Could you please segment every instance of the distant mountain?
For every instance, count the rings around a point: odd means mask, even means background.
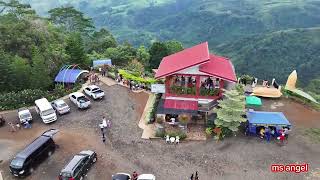
[[[292,28],[307,28],[320,26],[320,0],[231,0],[45,0],[21,0],[31,4],[40,14],[45,15],[49,9],[62,5],[66,6],[70,5],[74,6],[93,18],[98,27],[106,27],[114,33],[120,41],[127,40],[135,45],[144,44],[148,44],[157,39],[163,40],[174,39],[181,41],[187,46],[208,40],[212,46],[229,41],[237,40],[244,37]]]
[[[299,29],[276,32],[259,36],[250,37],[234,42],[218,46],[214,49],[220,54],[226,55],[232,59],[236,67],[237,73],[242,74],[250,74],[262,79],[275,77],[280,83],[285,83],[289,74],[296,69],[298,73],[298,83],[304,87],[312,80],[320,77],[320,28],[309,28],[307,29]]]
[[[73,6],[92,17],[97,27],[105,27],[111,31],[120,42],[128,41],[136,46],[143,44],[148,45],[156,40],[164,40],[175,39],[182,42],[186,48],[204,41],[208,41],[213,51],[217,51],[222,55],[229,55],[235,63],[238,73],[248,73],[261,78],[269,78],[276,77],[279,81],[284,82],[287,76],[293,69],[297,69],[301,85],[305,85],[311,80],[320,76],[319,58],[319,39],[320,35],[318,27],[320,27],[320,0],[315,0],[45,0],[20,0],[29,3],[44,17],[49,9],[60,6]]]

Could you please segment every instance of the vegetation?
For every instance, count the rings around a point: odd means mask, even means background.
[[[226,134],[229,131],[233,132],[237,132],[241,123],[246,122],[246,119],[242,117],[245,113],[245,107],[244,96],[242,92],[241,94],[238,90],[234,89],[234,90],[227,91],[224,93],[225,97],[225,99],[219,101],[219,107],[220,108],[216,109],[217,117],[215,121],[215,126],[222,129],[222,136]]]
[[[16,92],[0,93],[0,110],[6,110],[15,109],[23,107],[30,106],[34,105],[34,101],[41,98],[45,97],[46,98],[50,101],[60,98],[75,91],[79,90],[81,86],[79,85],[74,86],[72,89],[68,89],[62,88],[64,87],[60,85],[56,85],[56,86],[52,92],[42,90],[38,89],[27,89],[20,91]]]
[[[260,79],[267,79],[272,80],[272,78],[276,78],[277,82],[280,83],[285,84],[287,78],[292,71],[296,69],[298,73],[299,84],[305,87],[314,79],[318,78],[320,75],[319,68],[320,70],[320,65],[318,61],[320,54],[319,50],[320,44],[320,28],[313,28],[311,29],[299,29],[277,32],[254,37],[247,38],[233,43],[222,45],[216,49],[219,53],[227,55],[233,60],[238,73],[243,74],[250,74]]]

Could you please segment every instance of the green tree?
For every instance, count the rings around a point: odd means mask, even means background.
[[[312,79],[306,88],[307,90],[317,94],[320,95],[320,79],[313,79],[313,81]]]
[[[36,11],[31,8],[30,4],[23,4],[21,3],[17,0],[12,0],[8,1],[0,1],[0,14],[5,13],[9,13],[20,19],[26,16],[36,16]]]
[[[49,20],[59,27],[63,27],[66,31],[70,32],[74,32],[75,31],[80,32],[86,34],[93,32],[94,28],[93,22],[91,18],[86,18],[82,12],[78,11],[73,7],[59,7],[57,8],[51,9],[49,12]]]
[[[31,69],[30,65],[29,65],[27,60],[22,58],[18,56],[13,57],[13,61],[10,65],[10,69],[12,69],[12,78],[10,78],[10,80],[12,82],[8,82],[14,86],[14,90],[20,90],[27,89],[31,87],[30,79]]]
[[[137,54],[136,56],[137,60],[141,62],[145,67],[148,67],[149,65],[150,55],[149,53],[144,46],[140,46],[137,50]]]
[[[54,81],[50,78],[49,73],[48,67],[45,65],[45,61],[43,56],[40,53],[38,49],[35,49],[33,53],[32,64],[31,78],[32,86],[33,89],[42,89],[46,90],[53,82]]]
[[[219,101],[219,108],[214,111],[217,113],[217,118],[214,123],[218,127],[222,129],[222,132],[226,132],[223,130],[229,130],[233,132],[237,132],[241,122],[246,122],[246,119],[241,116],[245,114],[245,104],[244,100],[245,98],[243,94],[238,92],[238,90],[234,89],[234,90],[225,91],[224,95],[226,95],[224,99]]]
[[[90,64],[86,64],[87,62],[87,56],[85,52],[84,47],[83,41],[81,36],[80,33],[71,33],[68,38],[67,41],[66,50],[66,54],[69,55],[69,62],[72,63],[78,64],[83,67],[85,67],[89,65]]]
[[[166,41],[165,44],[168,50],[168,55],[173,54],[177,52],[182,51],[184,49],[182,43],[178,41],[174,40],[170,41]]]
[[[111,47],[116,47],[117,45],[117,43],[113,35],[107,30],[103,28],[100,31],[96,32],[94,32],[90,40],[89,39],[88,50],[90,52],[94,51],[98,53],[102,53],[106,51],[105,50]]]
[[[159,65],[163,57],[167,56],[169,53],[168,49],[165,43],[159,42],[154,42],[150,48],[149,50],[150,58],[150,67],[153,68],[158,68]]]
[[[115,65],[124,66],[126,65],[136,57],[136,51],[131,45],[125,44],[123,45],[118,46],[115,48],[108,48],[104,54],[105,54],[105,56],[111,59]]]
[[[3,52],[0,51],[0,73],[1,71],[0,80],[0,91],[9,91],[12,87],[12,80],[11,82],[12,75],[12,71],[10,65],[9,67],[11,57]]]
[[[142,63],[135,59],[133,59],[126,67],[127,70],[134,72],[140,75],[140,76],[142,75],[144,71],[144,67]]]

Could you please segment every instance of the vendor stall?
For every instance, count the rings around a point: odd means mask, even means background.
[[[286,128],[290,129],[291,128],[291,124],[290,123],[286,118],[282,112],[272,112],[254,111],[250,110],[247,112],[248,126],[247,130],[249,134],[258,134],[261,128],[269,127],[270,129],[274,129],[276,133],[277,132],[281,129],[286,127]]]

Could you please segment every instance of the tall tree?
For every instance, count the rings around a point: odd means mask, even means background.
[[[63,27],[66,31],[71,32],[77,31],[86,34],[93,32],[94,28],[93,22],[91,18],[89,18],[85,17],[83,13],[77,10],[73,7],[59,7],[57,8],[51,9],[49,12],[49,20],[58,26]]]
[[[81,36],[80,33],[71,33],[68,38],[67,41],[66,50],[66,54],[69,55],[69,62],[71,63],[78,64],[83,67],[84,67],[88,66],[87,61],[87,56],[85,52],[84,47],[83,41]]]
[[[225,97],[224,99],[219,101],[219,107],[221,108],[216,109],[217,117],[217,118],[214,122],[216,126],[222,129],[222,132],[226,132],[223,130],[229,130],[233,132],[237,132],[241,122],[246,122],[246,119],[241,116],[245,114],[245,104],[244,100],[245,98],[239,87],[237,89],[226,91],[224,92]]]
[[[0,80],[0,91],[9,91],[11,89],[12,85],[12,80],[11,82],[12,74],[11,67],[9,66],[11,57],[3,52],[0,51],[0,73],[1,71]]]
[[[36,16],[36,12],[33,10],[29,4],[23,4],[21,3],[17,0],[10,0],[9,2],[1,1],[0,2],[0,14],[3,13],[7,13],[7,12],[11,14],[11,15],[15,15],[17,18],[21,19],[22,17],[29,16]]]
[[[117,43],[115,39],[111,33],[107,30],[103,28],[100,31],[96,32],[93,33],[91,39],[89,40],[88,51],[90,52],[94,51],[98,53],[102,53],[105,52],[106,49],[112,47],[116,47],[117,45]]]
[[[182,43],[178,41],[174,40],[170,41],[166,41],[165,44],[168,50],[168,54],[171,55],[169,54],[173,54],[175,53],[183,50],[184,49]]]
[[[137,60],[138,60],[146,67],[150,66],[149,65],[150,55],[146,48],[144,46],[140,46],[137,50],[137,54],[136,56]]]
[[[17,56],[16,55],[13,59],[13,61],[10,65],[10,69],[12,69],[12,73],[13,75],[11,79],[9,80],[11,81],[10,83],[14,85],[14,90],[20,90],[27,89],[31,87],[30,80],[31,68],[27,60]]]
[[[32,84],[32,88],[37,89],[42,89],[46,90],[52,83],[53,82],[49,75],[49,70],[47,66],[45,64],[44,58],[41,54],[38,49],[34,49],[33,53],[32,64],[31,80]]]
[[[165,43],[159,42],[154,42],[151,47],[150,46],[149,52],[151,56],[150,63],[150,67],[153,68],[158,68],[159,65],[163,57],[167,56],[169,53],[168,49]]]
[[[115,65],[125,66],[126,65],[136,57],[136,49],[129,44],[128,43],[124,43],[126,44],[118,46],[115,48],[108,48],[104,54],[105,54],[105,56],[111,59]]]

